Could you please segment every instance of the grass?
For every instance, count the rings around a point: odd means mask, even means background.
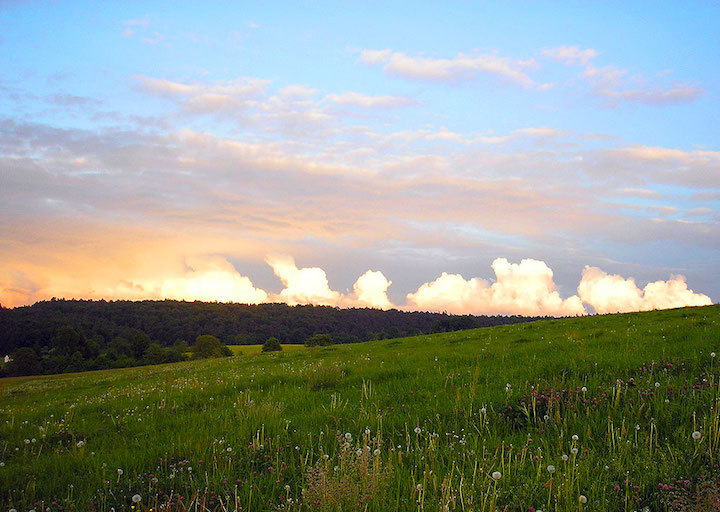
[[[263,345],[259,344],[257,345],[229,345],[228,347],[232,350],[235,355],[248,355],[261,354]],[[283,352],[291,352],[300,350],[304,350],[306,348],[304,344],[281,344]]]
[[[563,511],[718,510],[720,434],[718,360],[710,355],[720,349],[720,306],[654,312],[541,321],[528,324],[268,354],[244,354],[231,358],[49,377],[0,380],[0,504],[7,510],[209,510],[382,511]]]

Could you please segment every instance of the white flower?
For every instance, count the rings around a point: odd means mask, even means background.
[[[348,432],[344,436],[347,441],[353,440],[352,439],[352,434]]]
[[[139,503],[141,500],[141,496],[139,494],[135,494],[132,498],[133,503]]]
[[[118,476],[122,476],[123,472],[123,470],[119,468],[117,470]]]
[[[289,492],[290,490],[290,486],[286,484],[285,487],[284,486],[286,492]]]
[[[381,450],[376,448],[373,453],[375,457],[376,456],[379,456],[381,452],[379,451]]]
[[[580,438],[576,435],[574,435],[571,437],[572,441],[578,441],[579,439]]]
[[[79,449],[80,448],[85,444],[83,440],[81,440],[76,443],[76,445]]]
[[[29,444],[30,444],[30,440],[29,439],[25,439],[24,441],[26,445]]]
[[[419,493],[422,489],[422,484],[417,484],[416,487],[416,489]]]
[[[4,467],[5,465],[5,463],[4,462],[0,462],[0,467]]]
[[[583,386],[581,389],[581,390],[583,393],[587,392],[587,387]]]
[[[361,456],[362,454],[362,449],[357,449],[356,454],[357,456]]]
[[[498,471],[496,471],[492,473],[491,477],[497,481],[502,477],[502,474]]]
[[[551,474],[553,474],[556,470],[555,466],[553,465],[548,465],[547,467],[547,471]]]
[[[232,448],[228,446],[226,449],[226,450],[228,453],[232,451]]]
[[[572,447],[571,452],[573,455],[577,455],[578,451],[578,449],[577,448],[573,448]]]
[[[660,387],[660,383],[659,382],[655,382],[655,387],[658,388]]]
[[[481,407],[480,412],[482,414],[486,414],[486,409],[483,405],[483,407]]]
[[[329,459],[329,455],[328,454],[324,454],[323,456],[324,460],[328,460]]]
[[[545,414],[543,417],[544,421],[548,421],[549,419],[549,415]]]
[[[421,429],[418,425],[418,427],[415,427],[414,431],[416,434],[420,434],[421,433]]]
[[[692,438],[695,440],[700,440],[702,436],[702,434],[698,431],[694,431],[692,434]]]
[[[587,503],[587,499],[584,495],[580,495],[579,497],[579,501],[582,505],[583,504]]]
[[[564,454],[563,453],[562,457],[561,457],[563,461],[567,462],[569,458],[568,455]]]
[[[715,352],[711,352],[710,354],[711,358],[715,358],[716,357],[716,353]]]

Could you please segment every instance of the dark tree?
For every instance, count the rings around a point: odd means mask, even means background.
[[[262,352],[281,351],[282,347],[279,341],[276,337],[270,337],[264,343],[262,348]]]
[[[310,338],[306,339],[305,345],[309,347],[318,346],[327,346],[333,344],[332,336],[329,334],[316,334]]]

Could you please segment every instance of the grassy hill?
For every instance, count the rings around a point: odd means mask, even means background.
[[[309,510],[548,511],[717,510],[720,493],[720,431],[718,363],[712,351],[720,351],[720,306],[654,312],[540,321],[534,323],[271,354],[245,354],[226,359],[48,377],[32,377],[0,380],[0,503],[7,509],[34,510]]]

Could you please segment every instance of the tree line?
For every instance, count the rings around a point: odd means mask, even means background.
[[[104,301],[55,299],[13,309],[0,309],[0,356],[9,355],[16,361],[26,360],[31,371],[24,374],[69,372],[179,361],[187,357],[200,336],[208,335],[217,339],[220,346],[264,343],[271,337],[282,343],[304,343],[316,335],[330,335],[334,343],[348,343],[523,322],[536,319],[517,316],[493,316],[451,315],[444,313],[385,311],[366,308],[343,309],[326,306],[271,304],[249,305],[242,304],[172,301]]]

